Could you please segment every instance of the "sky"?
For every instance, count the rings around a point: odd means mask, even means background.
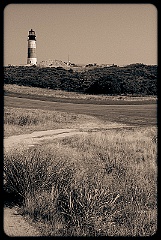
[[[153,65],[157,64],[157,30],[157,8],[151,4],[8,4],[4,10],[4,66],[9,64],[14,65],[23,65],[27,63],[27,46],[28,32],[31,28],[36,31],[37,57],[37,62],[39,63],[44,60],[57,60],[68,61],[68,55],[70,62],[77,64],[86,64],[90,63],[105,64],[115,64],[120,66],[135,63],[141,63],[149,65]]]

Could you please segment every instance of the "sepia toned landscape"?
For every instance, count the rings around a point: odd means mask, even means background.
[[[2,236],[7,237],[137,237],[146,237],[159,236],[158,227],[158,168],[157,164],[158,150],[158,73],[157,24],[158,12],[155,3],[132,4],[128,3],[118,4],[89,3],[85,4],[57,4],[11,4],[3,3],[3,20],[4,24],[2,98],[3,110],[2,114],[3,130],[3,227]]]
[[[73,103],[65,103],[48,101],[34,100],[33,88],[20,87],[15,85],[5,85],[4,108],[4,186],[6,211],[11,204],[18,215],[23,217],[37,231],[31,236],[146,236],[153,235],[157,229],[157,152],[156,97],[134,99],[137,101],[142,101],[143,105],[135,105],[130,97],[125,97],[132,105],[120,105],[120,120],[110,113],[115,111],[119,117],[118,105],[114,104],[111,112],[109,108],[108,100],[118,102],[118,97],[102,96],[102,101],[107,101],[107,105],[98,104],[99,108],[107,106],[110,122],[104,117],[97,115],[97,109],[91,108],[93,114],[80,114],[87,111],[86,104],[74,103],[75,95],[71,93],[61,92],[67,98],[73,96]],[[37,96],[56,95],[61,100],[60,91],[36,89]],[[141,117],[136,110],[142,106],[147,111],[150,106],[147,116],[143,111]],[[18,97],[19,90],[26,96],[32,96],[32,99]],[[139,120],[137,123],[131,120],[130,108],[133,112],[132,117]],[[7,96],[7,92],[14,93],[14,96]],[[10,234],[10,230],[6,226],[6,233]],[[57,103],[62,110],[57,110]],[[91,95],[92,100],[98,96]],[[20,228],[23,232],[23,222]],[[77,94],[77,101],[81,95]],[[149,121],[151,114],[153,120]],[[89,107],[93,107],[90,102]],[[69,104],[73,104],[71,109]],[[121,109],[126,109],[125,113]]]

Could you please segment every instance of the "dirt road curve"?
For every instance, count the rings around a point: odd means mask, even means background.
[[[22,108],[23,107],[25,112],[25,108],[32,109],[39,109],[53,111],[60,111],[77,114],[83,114],[93,116],[106,121],[116,122],[138,126],[153,126],[157,124],[157,104],[144,104],[143,105],[144,101],[137,103],[137,105],[130,105],[130,101],[128,105],[119,105],[120,101],[114,101],[115,105],[104,105],[79,103],[79,104],[64,102],[59,102],[43,101],[32,99],[4,96],[4,105],[7,107]]]
[[[84,125],[86,126],[81,126],[81,128],[71,129],[60,129],[34,132],[30,134],[26,134],[14,136],[10,136],[10,137],[4,139],[4,149],[5,151],[9,151],[15,148],[19,149],[21,147],[26,147],[26,148],[39,144],[43,143],[47,141],[50,142],[54,139],[57,138],[70,136],[78,134],[87,134],[87,130],[92,130],[96,131],[98,130],[102,130],[101,126],[91,125],[93,126]],[[11,208],[5,207],[4,210],[4,232],[9,236],[42,236],[39,232],[26,221],[23,216],[17,214],[17,211],[15,207]],[[115,124],[110,124],[103,128],[107,129],[115,128],[128,127],[127,125],[116,124],[114,123]]]
[[[4,138],[4,147],[5,151],[12,150],[10,149],[17,148],[21,148],[21,147],[25,148],[29,147],[42,143],[46,141],[50,141],[56,138],[71,136],[76,134],[80,134],[80,131],[79,131],[75,129],[56,129],[58,130],[54,130],[40,131],[34,132],[30,134],[25,134],[21,135],[11,136],[7,138]]]
[[[128,127],[127,125],[112,123],[107,126],[104,125],[103,127],[99,125],[99,126],[94,124],[93,126],[91,123],[91,126],[85,125],[78,128],[72,129],[61,129],[42,131],[36,131],[32,133],[28,134],[24,134],[20,135],[12,136],[5,138],[4,139],[4,150],[7,151],[16,148],[20,149],[21,147],[26,148],[39,144],[46,142],[46,141],[51,142],[53,139],[58,138],[66,137],[78,134],[85,134],[90,130],[106,129],[117,128]]]

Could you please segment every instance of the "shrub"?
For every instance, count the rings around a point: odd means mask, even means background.
[[[28,67],[21,66],[17,67],[4,67],[4,84],[15,84],[19,85],[36,87],[45,88],[58,89],[68,91],[79,92],[93,94],[108,94],[112,95],[121,94],[134,94],[153,95],[157,95],[157,67],[155,64],[154,66],[141,64],[132,64],[124,67],[119,67],[115,65],[111,67],[95,67],[91,69],[84,71],[78,72],[70,70],[66,70],[60,67],[58,68],[53,68]]]

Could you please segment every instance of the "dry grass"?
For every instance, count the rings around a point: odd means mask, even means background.
[[[7,91],[15,93],[21,93],[31,95],[44,96],[60,98],[80,99],[91,100],[99,100],[97,101],[106,100],[115,100],[138,101],[155,100],[158,98],[155,96],[149,96],[141,97],[125,96],[115,96],[99,95],[82,94],[74,92],[68,92],[60,90],[55,90],[39,88],[35,87],[19,86],[15,84],[5,84],[4,86],[4,90]]]
[[[56,140],[51,144],[31,148],[27,150],[19,150],[4,154],[4,166],[6,183],[5,186],[5,191],[10,192],[22,197],[22,212],[36,220],[42,231],[42,235],[55,236],[148,236],[152,235],[156,232],[157,224],[157,162],[156,164],[157,152],[156,137],[157,133],[156,128],[148,128],[125,130],[109,130],[102,132],[92,132],[86,135],[81,135],[70,138]]]
[[[34,132],[32,131],[46,130],[62,128],[73,128],[80,125],[80,124],[91,123],[95,123],[99,121],[94,117],[80,114],[68,113],[55,111],[51,111],[36,109],[26,109],[20,108],[4,107],[4,135],[5,137],[13,135],[29,133]]]
[[[157,231],[157,131],[156,127],[150,128],[138,128],[126,130],[121,129],[113,130],[107,130],[95,132],[89,131],[87,135],[83,135],[61,139],[57,139],[51,144],[42,145],[26,149],[17,149],[8,152],[4,152],[4,174],[5,178],[4,185],[5,194],[12,198],[11,200],[21,205],[21,212],[25,215],[30,216],[40,228],[42,235],[51,236],[151,236]],[[28,133],[37,130],[44,130],[60,128],[68,128],[91,123],[99,123],[94,117],[66,113],[54,111],[47,111],[31,109],[15,108],[5,107],[4,112],[4,131],[5,136]]]

